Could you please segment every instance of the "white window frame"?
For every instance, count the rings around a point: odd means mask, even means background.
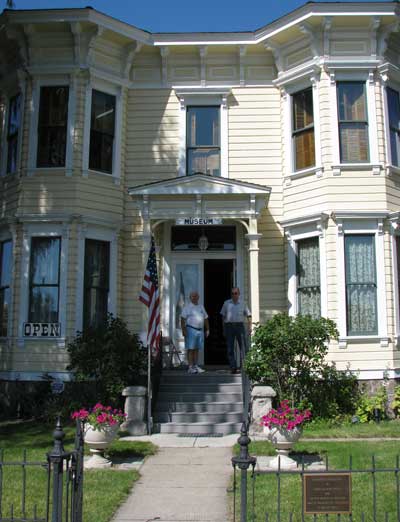
[[[14,298],[15,280],[15,249],[16,235],[15,226],[11,226],[0,230],[0,242],[11,241],[12,245],[11,264],[11,270],[10,293],[11,294],[10,301],[10,313],[8,318],[7,331],[8,334],[7,337],[0,337],[0,342],[6,339],[8,339],[12,336],[13,320],[13,312],[12,314]]]
[[[220,108],[220,175],[225,178],[229,178],[228,157],[228,104],[227,99],[231,89],[224,90],[212,88],[187,89],[180,87],[176,87],[175,92],[180,101],[179,115],[180,121],[180,136],[179,159],[179,176],[186,176],[187,165],[186,150],[186,143],[187,135],[186,131],[187,121],[187,108],[190,106],[216,106]]]
[[[293,81],[293,79],[282,85],[283,90],[284,118],[284,130],[285,152],[286,156],[285,167],[286,173],[284,177],[285,181],[289,184],[292,180],[312,175],[319,177],[323,175],[322,159],[321,154],[321,140],[319,97],[320,86],[319,75],[311,74],[309,70],[306,75]],[[295,156],[293,135],[293,95],[309,88],[312,88],[313,104],[314,130],[315,164],[314,166],[299,170],[295,170]]]
[[[345,171],[356,171],[361,170],[371,171],[373,175],[380,175],[383,166],[379,163],[377,120],[377,115],[374,70],[369,69],[360,71],[338,70],[330,70],[330,96],[331,118],[331,136],[333,152],[333,157],[332,172],[334,176],[339,176]],[[351,163],[341,163],[340,156],[339,122],[337,96],[337,82],[365,82],[365,88],[368,128],[368,136],[369,158],[369,162]]]
[[[395,346],[400,347],[400,309],[399,280],[398,265],[400,262],[400,257],[397,250],[396,240],[400,238],[400,212],[391,214],[390,219],[391,225],[390,229],[391,237],[392,270],[392,287],[394,306],[394,314]]]
[[[25,82],[21,82],[20,88],[7,95],[6,107],[4,113],[4,118],[1,124],[2,129],[1,133],[2,138],[1,155],[0,176],[4,176],[8,175],[13,176],[19,175],[21,171],[21,161],[22,141],[24,117],[25,91]],[[19,94],[20,96],[21,109],[20,120],[20,124],[17,143],[17,165],[16,172],[10,174],[7,170],[8,156],[8,124],[10,105],[10,100]]]
[[[67,281],[68,273],[68,263],[69,239],[70,225],[65,225],[45,223],[36,223],[34,224],[25,224],[23,230],[22,248],[21,271],[20,307],[18,331],[18,344],[23,347],[26,341],[33,342],[48,342],[55,343],[60,346],[65,346],[66,326]],[[32,237],[61,237],[59,288],[59,314],[58,321],[60,324],[60,337],[54,338],[36,337],[25,337],[23,334],[23,325],[28,321],[29,305],[29,279],[30,273],[31,241]]]
[[[290,316],[296,316],[298,312],[297,287],[298,280],[297,273],[297,241],[314,237],[319,237],[320,276],[320,300],[321,317],[327,317],[328,308],[327,299],[327,284],[325,234],[328,221],[328,214],[321,213],[287,220],[281,222],[287,239],[288,284],[287,295],[288,293],[288,312]]]
[[[100,226],[80,224],[78,235],[78,274],[76,302],[75,331],[82,331],[83,325],[83,311],[84,289],[85,248],[85,240],[91,240],[110,242],[109,280],[108,309],[108,313],[116,315],[117,274],[118,258],[118,231]]]
[[[28,176],[33,176],[35,172],[44,170],[49,171],[65,171],[65,175],[69,176],[72,175],[72,168],[73,154],[72,139],[74,126],[76,101],[75,82],[64,76],[55,76],[42,76],[35,78],[33,82],[30,125],[29,132],[28,174]],[[39,122],[40,94],[42,87],[52,87],[55,86],[69,86],[69,91],[67,124],[66,147],[65,167],[37,167],[38,127]]]
[[[373,212],[369,213],[355,212],[341,212],[335,212],[335,219],[337,226],[337,262],[338,314],[339,348],[347,348],[348,342],[374,342],[379,343],[382,348],[387,348],[389,340],[388,336],[386,290],[386,282],[385,271],[377,267],[385,267],[384,250],[384,241],[383,220],[388,216],[388,212]],[[378,335],[371,335],[351,336],[347,335],[346,283],[345,264],[345,252],[344,243],[345,235],[372,235],[375,239],[376,274],[377,292],[377,313]]]
[[[85,178],[94,174],[105,176],[114,180],[114,184],[120,184],[121,170],[121,151],[122,141],[121,137],[122,119],[122,86],[118,84],[114,84],[106,80],[91,76],[86,87],[85,104],[84,132],[83,139],[83,168],[82,173]],[[101,171],[89,169],[90,144],[91,124],[92,96],[93,90],[114,96],[116,101],[115,106],[115,122],[113,151],[112,172],[108,173]]]

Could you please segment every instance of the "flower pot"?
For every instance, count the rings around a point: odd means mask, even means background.
[[[92,455],[85,463],[85,468],[104,468],[109,467],[112,465],[111,461],[104,457],[104,452],[116,437],[120,426],[118,424],[111,426],[105,426],[100,429],[94,429],[89,423],[85,430],[85,442],[89,447],[90,452]]]
[[[297,467],[297,463],[288,456],[291,449],[301,436],[302,432],[302,427],[295,427],[294,429],[290,430],[277,426],[271,427],[271,428],[264,426],[264,432],[269,440],[275,448],[277,455],[270,463],[269,466],[275,469],[289,469]]]

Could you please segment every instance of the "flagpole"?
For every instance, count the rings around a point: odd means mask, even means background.
[[[147,407],[148,405],[147,418],[147,427],[148,435],[151,435],[152,431],[152,418],[151,414],[152,406],[152,398],[151,375],[151,347],[149,342],[147,347],[148,353],[148,367],[147,371],[148,379],[147,386],[148,396]]]

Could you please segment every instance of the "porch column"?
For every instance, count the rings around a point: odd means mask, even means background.
[[[250,289],[250,308],[252,315],[252,323],[258,323],[260,318],[259,307],[259,270],[258,257],[259,249],[258,242],[262,235],[262,234],[257,233],[257,220],[253,217],[250,221],[250,233],[245,235],[249,242],[249,267]]]

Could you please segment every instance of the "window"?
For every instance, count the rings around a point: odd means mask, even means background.
[[[7,138],[7,173],[15,173],[17,170],[18,141],[20,125],[21,113],[21,96],[19,93],[18,95],[10,99],[8,115]]]
[[[369,162],[367,110],[365,87],[365,82],[337,82],[338,111],[339,127],[340,159],[342,163],[346,163]]]
[[[109,284],[110,274],[109,265],[110,267],[110,243],[105,241],[91,240],[85,240],[85,258],[84,281],[84,299],[83,328],[100,326],[106,321],[108,310]]]
[[[173,226],[171,229],[171,249],[175,251],[180,251],[184,252],[197,251],[201,250],[200,246],[202,241],[206,251],[232,251],[236,250],[236,228],[233,226],[210,226],[204,227],[194,226]]]
[[[66,158],[67,123],[69,90],[68,86],[47,86],[40,89],[40,99],[38,133],[37,167],[64,167]]]
[[[10,307],[11,291],[10,287],[11,281],[12,249],[12,242],[9,240],[0,243],[0,337],[3,337],[7,336],[8,330],[8,322]]]
[[[313,318],[317,318],[321,316],[321,301],[320,278],[320,268],[319,239],[317,236],[297,241],[297,258],[296,262],[297,284],[297,309],[299,314],[312,316]]]
[[[294,169],[299,170],[314,166],[315,164],[315,151],[314,128],[313,103],[313,99],[312,88],[294,94],[292,98],[293,102],[292,127],[292,136],[294,155]]]
[[[187,175],[198,173],[206,174],[214,176],[220,176],[220,111],[219,107],[211,106],[193,106],[187,108],[187,130],[186,134],[187,138],[186,145],[187,171]]]
[[[375,235],[346,235],[344,240],[345,242],[345,273],[346,295],[347,329],[347,335],[373,335],[378,333],[377,308],[377,292],[376,269],[375,246]]]
[[[391,164],[396,166],[400,166],[400,103],[399,92],[396,91],[390,88],[387,88],[387,98],[389,121],[390,143],[391,160]]]
[[[116,100],[115,96],[95,90],[92,90],[92,97],[91,116],[90,139],[89,164],[89,169],[95,170],[111,174],[113,170],[113,156],[115,129],[115,118]]]
[[[59,300],[60,278],[60,259],[61,237],[32,237],[31,242],[30,274],[29,283],[29,305],[28,322],[45,323],[57,323],[59,319]]]

